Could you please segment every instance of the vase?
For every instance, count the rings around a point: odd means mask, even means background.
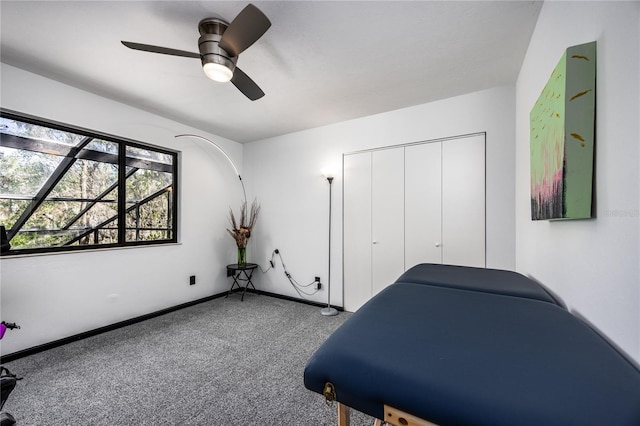
[[[245,266],[246,264],[246,247],[238,247],[237,252],[237,262],[238,266]]]

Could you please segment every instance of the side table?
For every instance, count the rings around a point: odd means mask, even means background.
[[[249,285],[255,290],[257,290],[251,280],[254,270],[258,268],[258,265],[254,263],[247,263],[242,265],[236,264],[230,264],[226,266],[227,270],[227,276],[233,276],[233,282],[231,287],[227,293],[226,298],[237,285],[238,289],[243,289],[242,294],[241,301],[242,301]],[[240,282],[245,282],[245,286],[241,286]]]

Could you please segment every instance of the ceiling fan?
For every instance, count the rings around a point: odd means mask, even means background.
[[[204,18],[198,25],[200,36],[198,40],[199,53],[125,41],[121,41],[123,45],[131,49],[163,54],[201,59],[204,72],[210,79],[220,82],[226,82],[230,81],[248,98],[253,101],[263,97],[264,93],[257,84],[240,69],[236,65],[239,54],[248,48],[268,30],[272,23],[255,5],[249,4],[242,10],[230,24],[219,18]]]

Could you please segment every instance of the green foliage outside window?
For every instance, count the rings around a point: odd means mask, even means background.
[[[59,128],[3,112],[0,121],[0,224],[7,229],[13,252],[60,250],[70,247],[114,245],[126,245],[144,242],[172,242],[176,240],[175,217],[177,158],[175,153],[126,141]],[[125,182],[120,182],[120,169],[125,168]],[[125,218],[124,229],[118,229],[121,216]],[[124,193],[124,200],[120,200],[119,193]]]

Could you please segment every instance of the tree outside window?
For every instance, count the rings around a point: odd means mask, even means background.
[[[177,153],[107,136],[95,134],[23,117],[3,111],[0,118],[0,225],[5,226],[11,245],[11,253],[71,250],[78,248],[176,242],[176,199]]]

